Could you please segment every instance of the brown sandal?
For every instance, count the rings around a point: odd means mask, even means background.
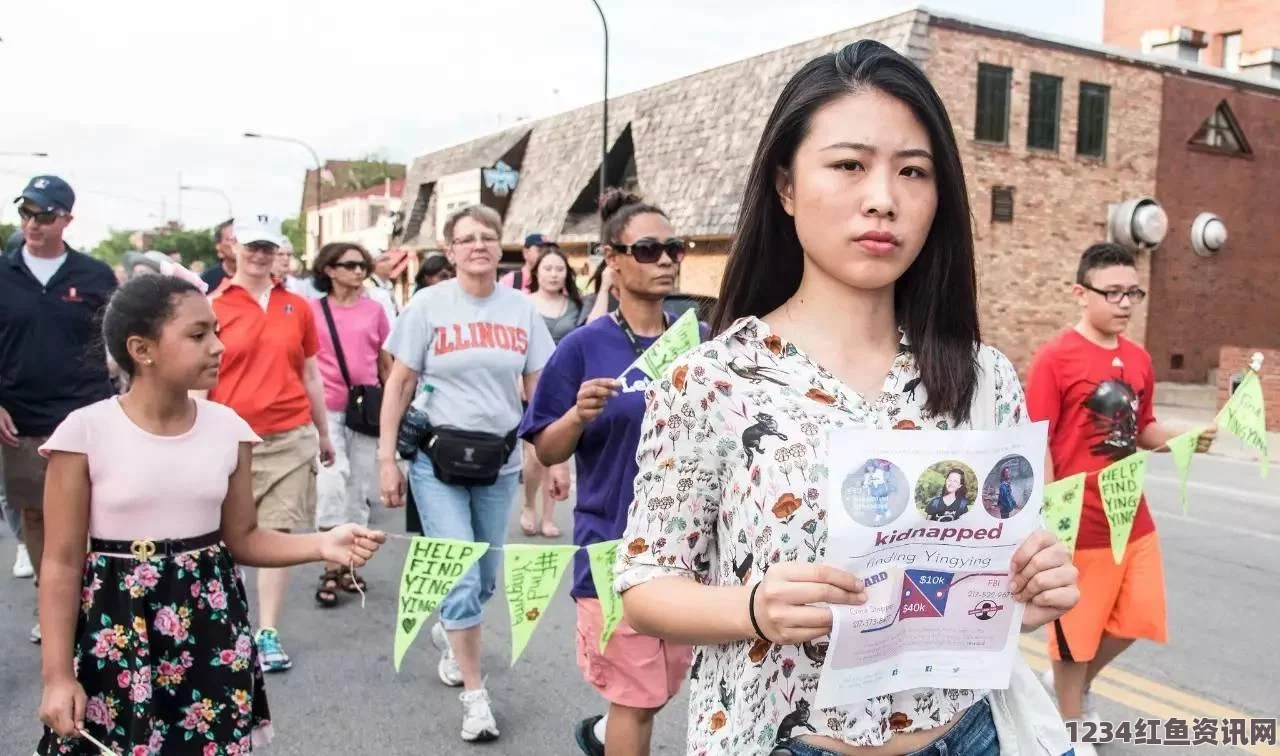
[[[340,571],[339,583],[342,589],[349,593],[362,593],[367,590],[367,584],[363,577],[349,569],[344,569]]]
[[[324,570],[320,578],[320,585],[315,592],[315,599],[320,606],[327,608],[335,607],[338,602],[338,589],[340,588],[341,570]]]

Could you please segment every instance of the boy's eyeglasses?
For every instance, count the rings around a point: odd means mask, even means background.
[[[1140,304],[1145,298],[1146,292],[1140,288],[1134,288],[1126,290],[1120,289],[1109,289],[1105,290],[1096,288],[1086,284],[1080,284],[1087,290],[1103,296],[1108,303],[1113,304],[1120,304],[1126,296],[1132,304]]]

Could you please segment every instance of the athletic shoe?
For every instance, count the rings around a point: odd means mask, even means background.
[[[29,634],[29,639],[32,644],[42,644],[42,634],[40,625],[37,623],[31,630]]]
[[[488,694],[484,688],[473,691],[464,691],[459,697],[463,705],[464,715],[460,738],[468,742],[489,742],[497,739],[500,734],[493,715]]]
[[[1082,721],[1089,722],[1099,725],[1101,721],[1101,717],[1091,690],[1086,689],[1083,699],[1082,708]],[[1056,691],[1054,683],[1054,677],[1052,667],[1042,674],[1041,681],[1056,702]],[[1080,756],[1078,749],[1076,756]]]
[[[459,687],[463,685],[463,677],[449,643],[446,631],[440,623],[436,623],[431,629],[431,640],[433,644],[440,652],[441,656],[437,669],[439,678],[447,687]]]
[[[278,636],[278,632],[273,628],[263,628],[255,635],[255,642],[258,649],[261,667],[264,673],[272,673],[285,671],[291,668],[292,662],[283,649]]]
[[[25,545],[19,543],[17,550],[15,561],[12,569],[12,573],[15,578],[26,579],[34,577],[35,572],[30,557],[29,553]]]
[[[575,731],[575,739],[583,754],[587,756],[605,756],[604,744],[596,736],[594,730],[597,723],[602,719],[604,715],[595,715],[579,722]]]

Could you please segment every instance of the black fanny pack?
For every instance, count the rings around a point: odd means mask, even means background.
[[[432,427],[426,437],[422,447],[432,464],[435,476],[444,484],[464,487],[493,485],[497,480],[499,475],[517,444],[517,433],[515,428],[505,436],[473,431]]]

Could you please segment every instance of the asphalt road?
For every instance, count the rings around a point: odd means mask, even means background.
[[[1280,717],[1280,659],[1272,655],[1280,619],[1276,601],[1280,572],[1280,485],[1259,479],[1256,464],[1213,457],[1198,457],[1192,469],[1189,514],[1181,512],[1173,466],[1167,457],[1157,457],[1150,465],[1147,486],[1162,538],[1169,598],[1171,637],[1168,646],[1138,645],[1119,660],[1116,670],[1096,685],[1103,717],[1116,723],[1141,717]],[[460,753],[471,750],[459,740],[460,710],[456,691],[439,685],[434,670],[436,656],[424,633],[410,651],[398,676],[391,665],[395,587],[407,543],[393,540],[366,573],[372,585],[363,610],[357,595],[335,610],[318,609],[311,597],[317,569],[299,568],[280,630],[295,669],[268,678],[268,690],[278,738],[270,753],[291,756]],[[502,736],[497,743],[474,747],[485,752],[557,756],[575,754],[572,725],[602,706],[582,680],[574,659],[574,609],[563,585],[523,656],[512,668],[505,606],[499,595],[487,616],[484,662]],[[38,648],[26,642],[34,598],[30,582],[10,579],[14,540],[0,532],[0,720],[0,753],[26,756],[39,735],[35,714],[40,692]],[[659,717],[654,740],[654,754],[683,753],[686,698],[682,695]],[[1280,749],[1169,748],[1112,744],[1101,749],[1106,754],[1178,753],[1280,753]],[[1043,666],[1044,645],[1039,635],[1024,639],[1024,650],[1033,666]],[[374,524],[395,531],[402,529],[401,514],[379,512]],[[567,534],[568,508],[558,518]],[[513,526],[512,540],[529,541]]]

